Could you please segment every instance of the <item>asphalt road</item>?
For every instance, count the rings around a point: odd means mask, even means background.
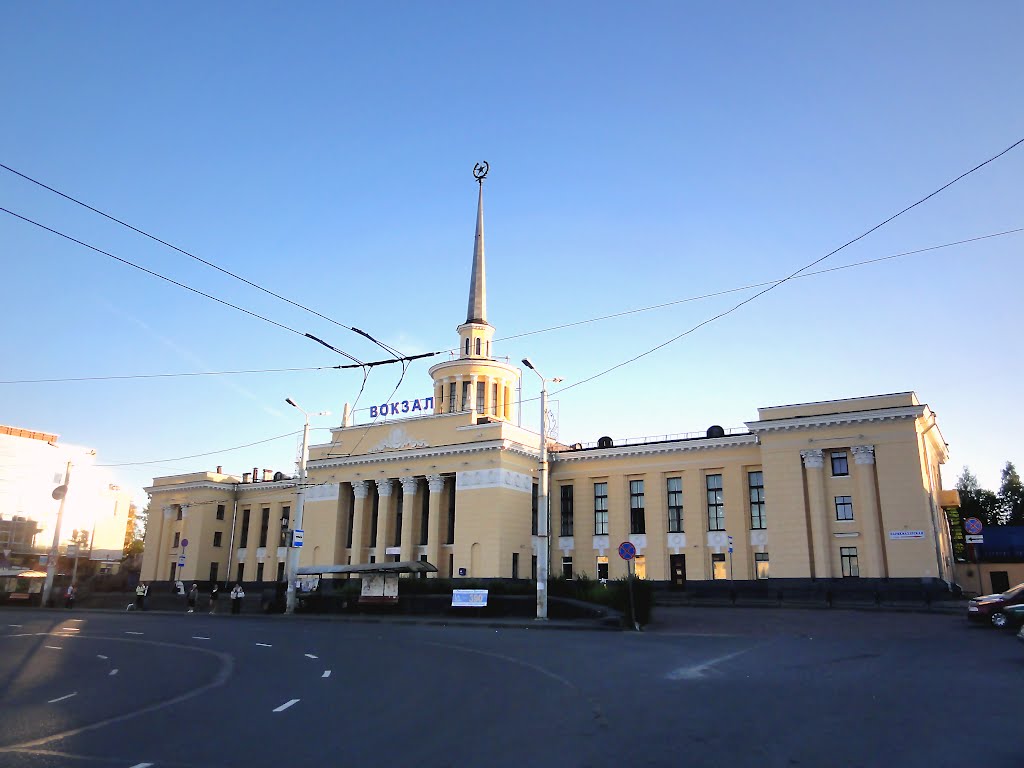
[[[642,633],[364,623],[279,617],[89,613],[13,609],[0,611],[0,766],[152,768],[226,766],[579,766],[861,766],[1024,765],[1024,748],[1017,737],[1024,698],[1024,645],[1007,632],[968,626],[961,616],[797,610],[661,608],[656,626]]]

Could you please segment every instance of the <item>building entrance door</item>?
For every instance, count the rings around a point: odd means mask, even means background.
[[[1010,588],[1008,572],[1006,571],[992,571],[990,574],[992,593],[1002,593],[1007,591]]]
[[[686,589],[686,583],[685,554],[675,554],[670,556],[670,560],[671,582],[674,589]]]

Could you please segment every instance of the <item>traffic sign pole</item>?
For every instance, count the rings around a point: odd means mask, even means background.
[[[635,616],[633,589],[633,561],[636,555],[636,548],[634,544],[628,540],[619,545],[618,550],[619,556],[627,562],[627,579],[630,617],[630,622],[634,629],[639,632],[639,626],[636,621]]]

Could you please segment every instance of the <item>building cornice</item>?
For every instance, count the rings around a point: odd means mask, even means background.
[[[286,480],[251,483],[241,483],[233,482],[217,483],[213,481],[195,481],[178,484],[143,487],[144,491],[151,496],[161,493],[200,490],[204,489],[228,491],[241,494],[256,491],[272,491],[297,487],[298,483],[296,478],[290,478]]]
[[[551,452],[550,457],[552,462],[567,462],[664,454],[737,447],[757,444],[757,435],[750,434],[693,440],[684,440],[632,445],[602,449],[575,450]]]
[[[325,458],[308,461],[309,470],[317,470],[373,464],[412,461],[419,459],[463,455],[499,450],[527,457],[535,460],[539,459],[539,451],[511,440],[502,439],[415,449],[376,454]]]
[[[927,405],[915,405],[840,413],[816,415],[773,420],[759,420],[744,423],[752,433],[758,434],[764,432],[797,430],[857,424],[920,418],[926,414]]]

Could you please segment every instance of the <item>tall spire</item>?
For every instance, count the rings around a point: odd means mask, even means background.
[[[489,166],[487,162],[476,164],[473,173],[479,185],[478,209],[471,280],[466,323],[478,323],[487,324],[486,315],[486,287],[484,245],[483,200],[482,187],[484,179],[489,171]]]

